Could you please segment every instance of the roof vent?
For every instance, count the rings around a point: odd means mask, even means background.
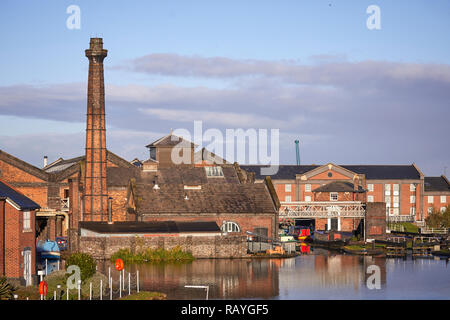
[[[187,195],[186,193],[184,199],[185,200],[189,200],[188,196]]]

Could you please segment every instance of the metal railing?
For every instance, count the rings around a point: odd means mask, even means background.
[[[279,213],[280,218],[330,218],[337,217],[360,218],[365,218],[365,208],[363,202],[353,201],[329,201],[325,202],[317,201],[312,202],[281,202]]]

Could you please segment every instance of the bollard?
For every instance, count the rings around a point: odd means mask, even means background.
[[[45,260],[45,275],[49,274],[48,273],[48,262],[46,258]]]
[[[81,300],[81,280],[78,280],[78,300]]]
[[[125,276],[124,278],[125,274],[124,271],[126,270],[122,269],[122,282],[123,290],[125,290]]]
[[[57,285],[58,293],[57,295],[58,299],[59,301],[61,297],[61,285]]]
[[[131,284],[130,286],[131,282],[131,276],[129,272],[128,277],[128,292],[129,296],[131,293]]]
[[[57,269],[59,272],[60,268],[60,260],[58,260],[57,263]]]
[[[90,282],[90,295],[89,300],[92,300],[92,282]]]
[[[56,298],[56,289],[54,292],[54,300],[58,300]]]
[[[110,300],[112,300],[112,291],[113,293],[112,284],[112,280],[110,277],[110,285],[109,283],[110,291]]]
[[[120,272],[119,273],[119,296],[121,299],[122,295],[122,278]]]
[[[137,270],[137,293],[139,293],[139,270]]]
[[[68,286],[66,292],[67,290],[66,295],[67,293],[66,297],[66,300],[69,300],[69,289]]]
[[[110,285],[111,283],[111,279],[110,281],[111,277],[111,267],[109,267],[108,270],[108,281]],[[111,289],[111,286],[110,287]]]
[[[102,300],[102,278],[100,281],[100,300]]]

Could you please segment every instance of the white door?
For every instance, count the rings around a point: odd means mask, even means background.
[[[25,250],[24,253],[24,278],[26,282],[26,286],[28,286],[32,285],[31,266],[31,250]]]

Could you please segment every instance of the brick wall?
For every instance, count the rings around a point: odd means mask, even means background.
[[[377,239],[381,240],[385,239],[386,235],[386,220],[385,203],[381,202],[375,202],[373,203],[367,203],[366,208],[366,214],[365,225],[366,239]]]
[[[96,259],[110,259],[112,254],[121,249],[129,249],[133,252],[138,252],[141,250],[148,248],[154,249],[161,248],[168,250],[178,246],[184,251],[192,253],[195,258],[225,258],[234,257],[234,258],[247,256],[247,249],[246,236],[238,235],[229,235],[225,236],[177,236],[139,237],[79,237],[79,250],[92,256]]]

